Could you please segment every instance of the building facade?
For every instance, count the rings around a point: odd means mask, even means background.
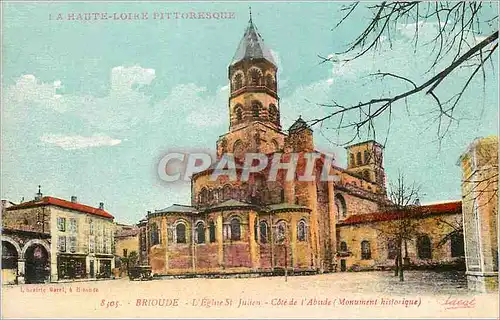
[[[389,256],[376,242],[379,236],[370,231],[374,225],[388,220],[355,219],[359,216],[367,217],[386,208],[389,203],[386,195],[383,147],[374,140],[351,145],[346,148],[348,161],[347,169],[334,165],[328,155],[315,150],[312,130],[301,117],[286,131],[282,131],[278,90],[277,67],[270,51],[266,46],[251,19],[228,70],[230,89],[228,106],[230,129],[216,141],[216,147],[218,160],[228,153],[234,155],[238,180],[222,175],[212,180],[213,167],[192,176],[191,205],[175,204],[164,209],[148,212],[140,246],[147,247],[146,254],[154,274],[165,275],[247,273],[271,273],[285,269],[295,273],[328,272],[362,268],[371,269],[388,264]],[[241,179],[244,155],[249,153],[261,153],[272,159],[278,156],[281,162],[297,161],[297,170],[292,180],[288,179],[283,169],[278,172],[275,179],[268,179],[272,172],[268,166],[259,172],[249,174],[248,179]],[[457,203],[453,208],[434,212],[418,218],[430,221],[441,215],[446,218],[460,216]],[[431,258],[414,259],[413,264],[452,258],[447,250],[435,250]],[[373,250],[369,260],[358,249],[363,241],[371,241]],[[310,169],[315,179],[307,180],[298,178]],[[325,172],[336,179],[320,179]]]
[[[463,213],[466,255],[468,286],[478,291],[498,291],[498,137],[494,136],[475,140],[461,157],[459,161],[463,174],[462,179]]]
[[[115,242],[115,265],[119,269],[117,273],[119,276],[123,276],[127,274],[128,267],[135,263],[139,263],[140,245],[140,228],[134,225],[130,225],[116,224],[116,231],[114,240]]]
[[[402,244],[402,254],[403,260],[410,268],[440,268],[449,267],[455,269],[464,270],[465,266],[464,255],[464,243],[461,211],[462,213],[462,201],[451,201],[442,203],[431,204],[418,206],[411,214],[411,224],[412,230],[405,235],[405,239]],[[339,245],[337,249],[338,271],[355,271],[367,269],[386,269],[394,267],[398,252],[397,229],[400,222],[398,215],[394,212],[384,211],[365,214],[352,214],[337,225]]]
[[[109,278],[114,267],[114,229],[113,216],[104,210],[103,202],[96,208],[78,203],[76,197],[72,197],[71,201],[47,196],[43,197],[39,191],[35,200],[11,206],[4,210],[2,222],[2,245],[5,250],[2,258],[10,261],[10,281],[18,283],[35,283],[82,279]],[[12,281],[15,273],[16,280]]]

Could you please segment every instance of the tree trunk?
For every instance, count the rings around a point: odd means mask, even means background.
[[[397,255],[395,259],[395,271],[394,276],[398,276],[399,270],[399,256]]]
[[[398,256],[399,264],[399,279],[401,282],[404,281],[403,266],[402,245],[402,239],[400,239],[399,244],[399,252]]]

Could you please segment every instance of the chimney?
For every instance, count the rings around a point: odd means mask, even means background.
[[[41,192],[41,185],[39,185],[38,188],[38,192],[35,196],[35,200],[39,201],[39,199],[40,201],[43,195]]]
[[[77,203],[77,196],[71,196],[71,202],[73,203]]]
[[[100,210],[104,210],[104,202],[100,202],[99,204],[99,208]]]

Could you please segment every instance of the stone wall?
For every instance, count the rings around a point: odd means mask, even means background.
[[[39,207],[27,208],[12,210],[4,210],[2,213],[2,224],[3,228],[8,228],[18,230],[37,232],[43,233],[50,234],[51,229],[50,220],[50,207]],[[44,225],[40,224],[43,220]]]
[[[346,242],[347,246],[347,254],[341,255],[338,259],[345,259],[347,263],[347,268],[352,270],[373,269],[383,267],[394,267],[394,259],[389,259],[389,242],[394,236],[393,230],[395,222],[373,222],[369,223],[362,223],[354,225],[338,225],[339,235],[338,243]],[[416,227],[411,239],[407,241],[407,247],[408,257],[411,264],[416,267],[433,267],[441,265],[450,265],[463,263],[464,256],[452,257],[451,250],[451,241],[447,240],[442,244],[439,243],[455,229],[451,226],[460,226],[461,222],[461,213],[437,215],[415,220]],[[431,244],[431,259],[420,259],[417,253],[417,237],[424,234],[429,236]],[[371,259],[362,259],[361,246],[361,241],[367,241],[370,243],[371,255]],[[404,249],[402,257],[406,256]]]

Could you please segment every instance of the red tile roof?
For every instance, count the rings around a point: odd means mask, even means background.
[[[76,203],[62,199],[47,196],[40,199],[22,203],[6,208],[7,211],[14,210],[24,208],[40,206],[52,205],[74,210],[110,219],[114,219],[114,217],[106,211],[98,208],[96,208],[78,203]]]
[[[138,227],[132,226],[126,226],[128,227],[124,227],[116,232],[115,237],[129,237],[138,235],[140,230],[139,229]]]
[[[415,218],[421,218],[433,215],[457,213],[461,213],[462,207],[462,203],[459,199],[458,201],[447,202],[428,205],[423,205],[419,207],[411,213],[411,216]],[[349,216],[348,218],[344,220],[339,222],[339,225],[347,225],[363,223],[375,222],[388,221],[395,220],[401,217],[401,212],[389,211],[383,212],[377,212],[366,214],[358,214]]]

